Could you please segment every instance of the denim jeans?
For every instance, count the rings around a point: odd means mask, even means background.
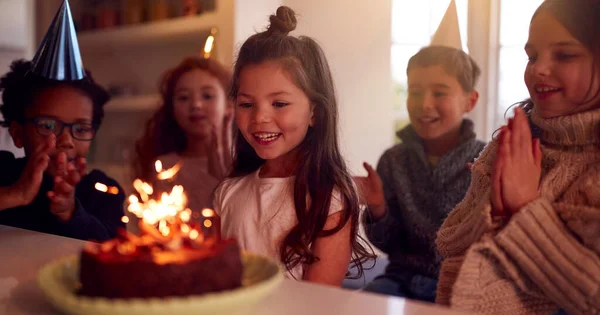
[[[389,295],[430,302],[435,302],[437,284],[437,280],[435,279],[419,275],[414,275],[405,283],[400,282],[384,275],[378,277],[366,285],[362,290],[364,291]]]

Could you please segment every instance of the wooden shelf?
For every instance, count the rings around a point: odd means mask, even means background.
[[[210,33],[211,29],[216,28],[219,24],[219,18],[216,12],[206,12],[198,16],[190,17],[182,17],[159,21],[133,25],[127,25],[106,29],[87,31],[82,31],[78,33],[78,39],[80,48],[84,51],[95,50],[100,51],[108,49],[123,49],[143,45],[163,45],[167,42],[181,40],[192,40],[203,41]]]
[[[122,111],[141,110],[151,110],[157,108],[161,102],[161,98],[159,94],[148,94],[150,95],[131,96],[127,96],[113,97],[105,106],[105,110],[110,111],[117,111],[124,110]]]

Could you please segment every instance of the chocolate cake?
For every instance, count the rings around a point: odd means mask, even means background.
[[[197,295],[233,289],[241,286],[243,269],[238,242],[234,240],[220,240],[220,219],[212,209],[206,209],[194,214],[186,205],[186,197],[182,186],[176,185],[169,191],[155,191],[150,184],[137,179],[133,183],[138,195],[129,196],[128,211],[139,218],[140,237],[123,230],[118,231],[117,237],[101,244],[88,242],[81,253],[79,274],[81,285],[80,294],[85,296],[126,299],[133,298],[167,297]],[[162,170],[162,163],[156,161],[157,180],[167,180],[178,173],[179,164],[168,170]],[[123,222],[129,222],[128,217],[122,217]]]
[[[154,237],[137,237],[122,231],[119,237],[102,244],[88,243],[81,254],[80,265],[80,279],[82,286],[80,294],[87,296],[113,298],[140,298],[196,295],[233,289],[241,286],[242,274],[243,270],[238,243],[234,240],[221,240],[214,242],[192,242],[188,239],[168,240],[158,243]]]

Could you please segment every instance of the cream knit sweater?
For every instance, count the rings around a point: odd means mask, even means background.
[[[540,128],[543,158],[539,197],[524,207],[506,223],[492,221],[490,197],[491,188],[490,179],[497,146],[496,140],[487,146],[472,167],[472,182],[465,198],[450,214],[440,229],[436,242],[439,252],[444,258],[440,274],[438,289],[438,303],[449,304],[454,308],[485,314],[552,314],[562,307],[570,314],[600,314],[600,109],[568,116],[546,119],[537,116],[534,110],[531,116],[532,122]]]

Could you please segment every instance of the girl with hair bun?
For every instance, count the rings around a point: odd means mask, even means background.
[[[270,19],[270,24],[266,31],[251,36],[242,45],[236,62],[230,95],[234,101],[236,130],[232,172],[216,190],[214,204],[222,220],[222,234],[226,237],[236,237],[244,249],[279,259],[286,268],[288,277],[302,280],[340,286],[347,273],[350,260],[358,265],[359,277],[362,272],[361,263],[374,255],[361,244],[358,237],[359,204],[357,192],[339,149],[337,128],[338,108],[332,77],[325,55],[317,43],[311,37],[287,35],[296,28],[296,18],[293,9],[283,6]]]

